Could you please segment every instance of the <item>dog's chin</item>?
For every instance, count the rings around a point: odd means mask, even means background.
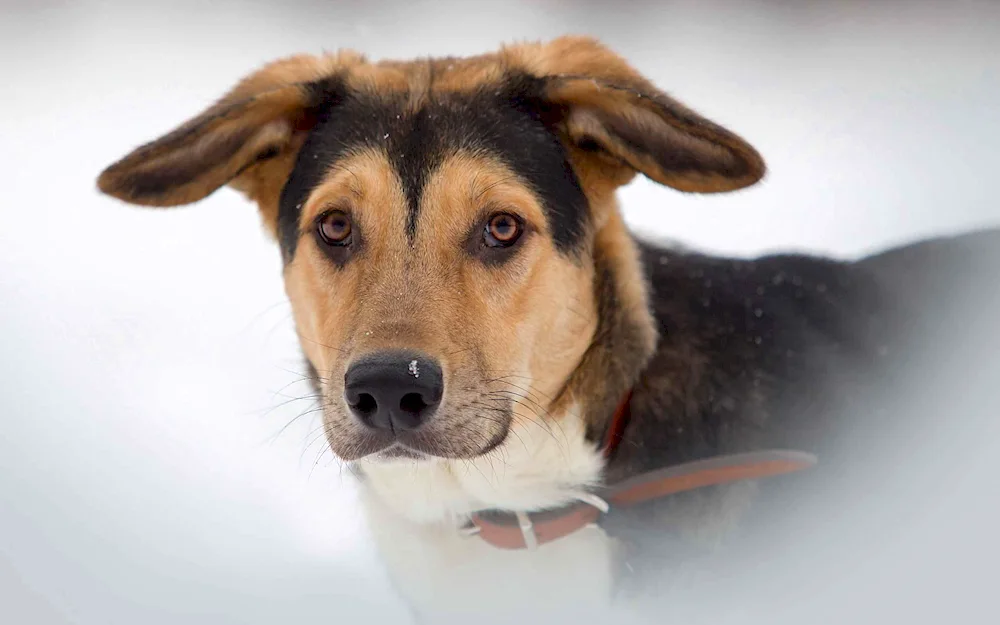
[[[357,441],[344,452],[339,451],[332,440],[330,445],[337,456],[346,461],[364,460],[368,462],[387,463],[406,462],[406,463],[439,461],[453,459],[471,459],[485,455],[502,445],[508,435],[508,429],[505,428],[492,436],[485,444],[477,446],[469,444],[465,441],[458,442],[437,440],[414,433],[397,436],[392,435],[372,437],[367,437],[362,441]]]
[[[428,459],[463,459],[468,460],[488,454],[502,444],[506,439],[509,431],[508,427],[504,427],[496,432],[482,433],[478,436],[457,438],[436,435],[419,431],[400,433],[397,439],[397,445]]]
[[[369,455],[365,458],[370,461],[382,463],[405,462],[410,463],[432,460],[434,457],[412,449],[400,444],[392,444],[384,449]]]

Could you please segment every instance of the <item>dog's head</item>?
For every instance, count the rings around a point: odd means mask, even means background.
[[[98,186],[106,193],[135,204],[171,206],[196,202],[226,184],[244,192],[259,205],[265,225],[281,246],[287,290],[301,344],[325,398],[324,414],[330,446],[345,460],[364,456],[474,458],[502,445],[518,421],[560,419],[575,398],[587,397],[591,431],[601,430],[601,417],[633,381],[655,345],[655,332],[634,247],[614,204],[613,191],[639,172],[657,182],[688,192],[723,192],[751,185],[763,176],[764,162],[748,143],[671,100],[610,51],[588,38],[562,38],[547,44],[522,44],[480,57],[373,63],[354,53],[294,57],[274,62],[243,80],[214,106],[169,134],[138,149],[102,173]]]

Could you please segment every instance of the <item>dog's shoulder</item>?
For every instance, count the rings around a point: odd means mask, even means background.
[[[753,449],[763,445],[811,447],[836,439],[834,429],[855,425],[884,409],[886,393],[932,371],[944,377],[949,353],[987,356],[1000,339],[996,321],[1000,298],[1000,230],[989,230],[966,235],[922,241],[852,261],[797,254],[775,254],[752,259],[724,258],[642,243],[641,252],[660,337],[658,349],[636,390],[634,407],[639,427],[633,429],[633,463],[656,466],[666,457],[681,461],[713,454]]]
[[[641,253],[660,338],[655,354],[635,389],[628,445],[609,467],[611,477],[659,467],[667,460],[679,462],[722,453],[751,450],[766,444],[789,444],[795,428],[816,426],[816,422],[795,418],[797,405],[822,405],[827,400],[819,383],[831,388],[849,378],[862,377],[862,370],[877,359],[889,321],[881,314],[886,308],[876,278],[853,263],[799,254],[770,255],[754,259],[726,258],[642,244]]]
[[[975,448],[955,433],[953,419],[962,416],[962,430],[977,428],[986,439],[1000,351],[996,309],[1000,302],[1000,230],[929,240],[850,261],[789,254],[734,260],[644,244],[641,249],[661,338],[656,355],[635,391],[631,424],[608,473],[611,478],[697,458],[769,447],[789,447],[816,452],[820,461],[815,470],[760,482],[704,489],[612,512],[603,527],[627,547],[628,565],[623,584],[647,590],[677,583],[671,576],[702,570],[711,579],[739,579],[741,586],[725,592],[762,593],[770,577],[774,587],[797,584],[786,564],[806,559],[819,571],[863,554],[865,536],[881,530],[888,511],[904,508],[913,513],[932,503],[917,490],[904,492],[917,460],[928,489]],[[938,445],[928,454],[921,444],[962,439],[966,447]],[[688,599],[702,591],[715,595],[720,584],[685,589]],[[819,547],[839,537],[843,548],[824,551]],[[696,536],[714,527],[716,534]]]

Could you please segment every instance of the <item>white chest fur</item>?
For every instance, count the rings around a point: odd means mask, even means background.
[[[473,511],[491,508],[530,510],[558,506],[573,500],[574,495],[599,481],[603,462],[599,450],[585,439],[582,421],[573,418],[545,428],[534,420],[516,423],[504,445],[485,457],[464,461],[441,461],[418,463],[363,463],[366,483],[363,497],[372,533],[397,588],[419,615],[430,623],[468,622],[487,623],[534,622],[546,613],[560,621],[579,609],[574,622],[588,622],[609,605],[612,587],[613,543],[600,528],[588,528],[532,551],[503,551],[458,531]]]
[[[454,623],[506,624],[511,623],[562,622],[569,615],[575,615],[574,622],[592,622],[589,617],[606,612],[610,606],[613,576],[613,543],[601,529],[589,528],[534,550],[503,551],[473,536],[462,536],[453,523],[415,523],[388,510],[377,495],[368,491],[365,497],[365,507],[376,544],[396,588],[421,622],[447,625]]]

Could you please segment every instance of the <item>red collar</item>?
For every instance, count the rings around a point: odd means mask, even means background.
[[[631,416],[630,404],[633,392],[633,389],[629,388],[625,393],[616,408],[605,440],[604,449],[604,455],[606,459],[610,459],[618,447],[624,436],[625,430],[630,420]]]
[[[539,545],[559,539],[597,522],[602,512],[607,512],[609,505],[619,507],[638,503],[708,486],[785,474],[809,468],[817,463],[813,455],[802,452],[782,450],[765,450],[709,458],[655,470],[581,496],[581,501],[557,509],[535,512],[480,511],[472,515],[470,531],[497,548],[506,549],[534,548]],[[632,392],[630,388],[617,406],[604,444],[604,456],[609,459],[619,446],[631,416],[630,405]]]

